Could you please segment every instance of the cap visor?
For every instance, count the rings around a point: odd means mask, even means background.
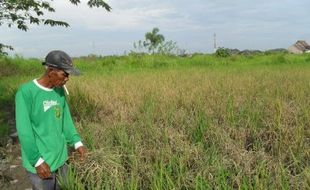
[[[67,69],[64,71],[71,75],[77,76],[81,75],[81,73],[78,69],[72,68],[71,69]]]

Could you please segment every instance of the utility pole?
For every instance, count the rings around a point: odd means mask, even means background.
[[[214,33],[214,54],[216,52],[217,48],[216,37],[216,33]]]

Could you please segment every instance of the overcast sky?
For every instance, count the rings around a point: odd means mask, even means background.
[[[167,40],[177,41],[178,46],[188,52],[196,52],[211,53],[213,49],[213,36],[216,32],[217,45],[221,47],[244,49],[256,49],[263,50],[275,48],[286,48],[296,41],[301,39],[310,42],[310,0],[183,0],[110,0],[106,1],[112,8],[111,12],[96,8],[92,9],[88,8],[85,0],[78,6],[71,5],[69,1],[55,0],[53,5],[57,12],[46,15],[52,18],[63,20],[70,24],[70,28],[42,26],[31,26],[29,31],[25,32],[14,28],[9,28],[5,25],[0,26],[0,42],[14,46],[15,50],[11,54],[17,54],[27,57],[34,57],[43,58],[50,50],[61,49],[73,56],[80,56],[92,54],[105,55],[120,55],[133,49],[133,42],[143,39],[146,32],[151,31],[153,27],[158,27]]]

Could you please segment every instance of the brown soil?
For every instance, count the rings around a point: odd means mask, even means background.
[[[32,189],[25,170],[22,166],[21,154],[19,142],[18,144],[16,135],[14,138],[7,136],[5,137],[0,137],[0,190],[30,190]],[[15,123],[15,119],[14,115],[15,112],[13,104],[8,103],[8,101],[0,102],[1,107],[0,110],[4,115],[3,121],[9,126],[9,134],[13,134],[16,132]]]
[[[22,162],[20,152],[20,145],[18,144],[13,145],[12,143],[8,143],[8,144],[2,152],[3,156],[0,160],[0,189],[7,190],[32,190],[31,185],[27,177],[25,169],[22,166]]]

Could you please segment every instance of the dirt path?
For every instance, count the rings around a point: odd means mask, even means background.
[[[0,145],[0,190],[32,190],[31,185],[28,180],[26,173],[22,165],[20,146],[18,143],[13,144],[13,140],[8,137],[2,137]],[[10,135],[16,131],[15,126],[14,109],[13,105],[6,103],[2,103],[1,111],[4,113],[4,120],[10,128],[9,130]]]
[[[22,164],[20,152],[20,148],[19,144],[12,145],[12,143],[10,143],[5,147],[4,151],[2,147],[2,158],[0,158],[0,189],[7,190],[32,190],[31,185],[28,180],[25,170],[22,166],[21,164]]]

